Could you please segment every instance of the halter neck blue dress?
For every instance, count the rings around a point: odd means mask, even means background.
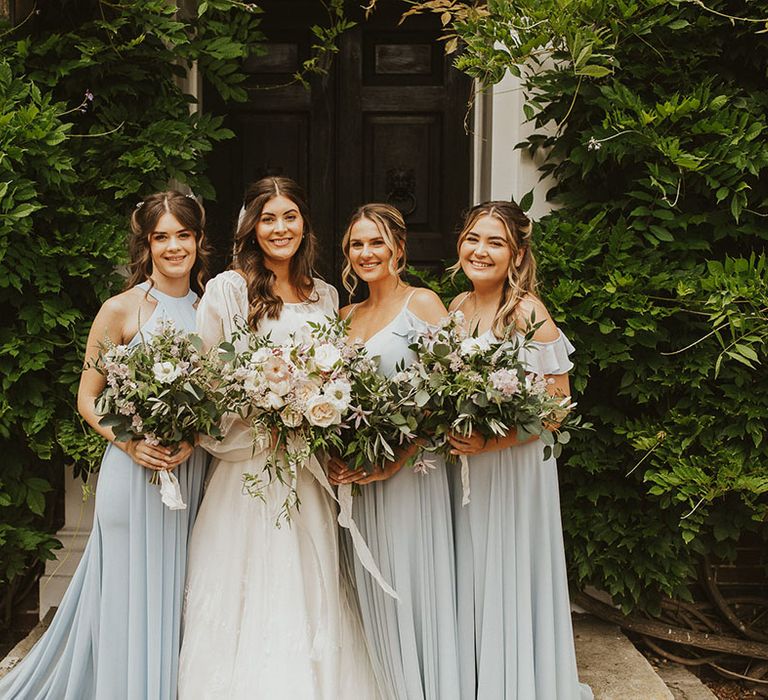
[[[435,468],[423,475],[405,467],[387,480],[362,485],[354,501],[353,515],[384,577],[399,594],[399,602],[384,593],[355,557],[354,578],[366,637],[381,681],[395,700],[456,700],[460,698],[454,550],[449,486],[446,466],[443,459],[430,455]],[[409,346],[416,335],[426,330],[427,324],[407,309],[410,296],[398,315],[365,343],[368,354],[380,357],[380,372],[391,377],[400,361],[408,364],[416,358]]]
[[[21,663],[0,681],[0,699],[11,700],[176,700],[181,613],[184,587],[188,536],[200,501],[207,460],[206,453],[197,447],[188,461],[175,469],[186,509],[172,511],[162,503],[159,486],[149,483],[150,472],[132,461],[126,453],[110,443],[102,459],[97,487],[93,528],[81,561],[49,628]],[[129,346],[139,343],[142,335],[151,335],[162,318],[170,318],[179,330],[194,332],[196,294],[191,291],[183,298],[172,297],[144,283],[136,285],[157,302],[156,308]]]

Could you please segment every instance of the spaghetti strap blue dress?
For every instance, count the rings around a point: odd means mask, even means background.
[[[365,633],[381,683],[395,700],[460,700],[459,657],[455,581],[455,567],[450,492],[446,465],[442,458],[430,457],[436,467],[424,475],[406,467],[387,480],[361,486],[353,506],[354,517],[384,577],[396,590],[400,599],[396,601],[385,593],[355,557],[354,577]],[[386,375],[393,375],[399,362],[407,364],[415,360],[415,354],[409,347],[415,335],[426,330],[427,324],[407,309],[410,296],[399,314],[365,343],[368,354],[380,357],[379,370]]]

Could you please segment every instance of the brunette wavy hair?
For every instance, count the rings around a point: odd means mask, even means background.
[[[129,275],[125,289],[129,289],[138,284],[147,280],[152,283],[151,276],[153,269],[150,244],[150,237],[163,214],[168,213],[175,217],[182,227],[194,233],[196,241],[196,259],[190,274],[190,287],[201,296],[209,276],[209,264],[211,253],[205,234],[205,213],[203,207],[194,197],[174,190],[151,194],[137,205],[131,216],[131,235],[129,241]]]
[[[246,280],[248,293],[249,309],[247,323],[255,331],[263,318],[278,319],[284,303],[274,290],[275,274],[265,266],[263,250],[257,242],[256,229],[265,205],[275,196],[284,196],[295,204],[303,220],[303,235],[297,251],[291,260],[289,269],[290,281],[303,301],[311,300],[315,291],[313,277],[317,244],[310,217],[306,196],[302,188],[293,180],[285,177],[266,177],[248,186],[244,199],[244,211],[235,234],[233,268],[242,272]]]
[[[494,334],[500,337],[515,323],[517,307],[521,300],[528,294],[535,294],[537,286],[536,271],[537,267],[532,248],[532,223],[519,206],[511,201],[487,201],[473,207],[465,213],[457,241],[457,254],[466,237],[481,217],[490,216],[500,221],[505,231],[511,255],[500,302],[495,315],[492,327]],[[455,274],[461,268],[458,261],[448,269]],[[520,263],[516,264],[517,257],[522,249],[523,253]]]
[[[342,281],[345,288],[349,293],[351,301],[359,280],[353,271],[349,256],[352,228],[359,220],[368,219],[375,224],[386,246],[392,253],[388,266],[390,274],[399,278],[406,268],[406,224],[400,211],[393,206],[385,203],[370,203],[361,206],[352,214],[342,240],[342,246],[345,262],[342,272]]]

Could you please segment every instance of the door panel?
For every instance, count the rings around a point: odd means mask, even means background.
[[[334,284],[339,280],[342,261],[339,245],[350,213],[362,203],[387,200],[402,210],[409,228],[408,249],[410,262],[434,267],[453,254],[453,230],[460,211],[470,203],[469,138],[463,129],[471,81],[451,67],[437,39],[440,23],[431,16],[409,18],[401,28],[398,23],[406,4],[393,1],[382,3],[367,21],[355,3],[350,4],[350,14],[359,24],[342,37],[340,47],[327,75],[310,77],[310,89],[290,83],[292,75],[309,55],[313,38],[309,26],[328,23],[317,0],[268,0],[263,3],[267,54],[248,59],[248,103],[224,106],[207,89],[204,102],[217,113],[228,112],[226,123],[237,135],[210,158],[218,199],[209,207],[216,246],[225,255],[231,247],[231,230],[247,183],[263,175],[278,174],[294,178],[307,189],[315,228],[320,240],[319,271]]]

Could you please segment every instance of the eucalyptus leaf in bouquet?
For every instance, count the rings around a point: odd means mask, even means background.
[[[395,451],[406,443],[417,439],[420,416],[420,412],[416,399],[417,387],[388,378],[378,372],[378,358],[369,358],[361,344],[356,347],[358,351],[354,364],[350,367],[351,393],[351,410],[344,424],[342,435],[345,448],[341,456],[351,469],[369,472],[376,468],[381,468],[385,462],[394,462],[397,457]]]

